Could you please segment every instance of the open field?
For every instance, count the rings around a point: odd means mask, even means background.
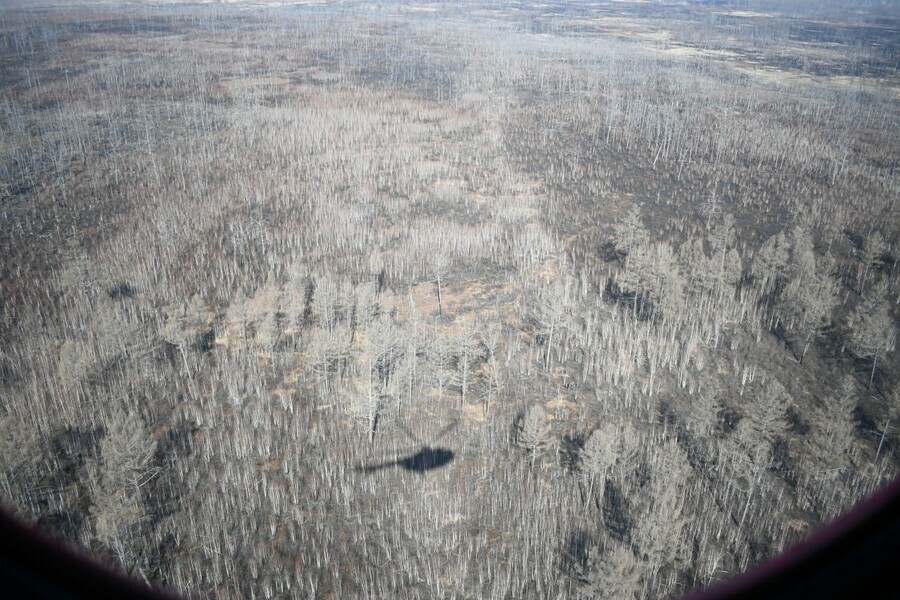
[[[668,597],[722,580],[781,551],[896,476],[900,462],[900,359],[895,351],[900,303],[900,54],[897,11],[872,2],[852,11],[757,3],[752,11],[725,3],[507,2],[457,4],[268,2],[0,4],[0,504],[128,572],[193,597],[589,598]]]

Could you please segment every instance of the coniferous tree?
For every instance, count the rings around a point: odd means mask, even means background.
[[[858,356],[872,359],[872,367],[869,379],[869,389],[873,386],[878,359],[894,349],[897,335],[897,326],[889,311],[889,303],[883,300],[880,294],[869,293],[848,318],[848,326],[851,332],[851,340],[852,346]]]
[[[531,465],[533,469],[537,457],[549,444],[551,440],[551,428],[546,413],[541,405],[536,404],[530,407],[524,416],[517,425],[515,443],[528,453],[531,459]]]
[[[610,469],[616,464],[617,439],[616,432],[613,426],[608,423],[594,431],[588,439],[580,456],[581,469],[588,479],[588,488],[585,500],[585,507],[589,504],[594,495],[596,487],[596,495],[602,500],[604,492],[605,479]]]
[[[142,489],[159,471],[152,463],[156,445],[136,415],[116,408],[106,422],[106,433],[101,444],[99,464],[95,465],[91,475],[93,482],[93,501],[91,512],[96,539],[110,549],[125,568],[132,569],[141,554],[141,548],[145,542],[141,540],[140,526],[146,515],[146,508],[143,503]]]

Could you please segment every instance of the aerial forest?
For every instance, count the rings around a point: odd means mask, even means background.
[[[900,475],[900,17],[896,3],[788,2],[544,2],[455,2],[0,2],[0,507],[133,577],[190,598],[614,599],[677,597],[742,573],[798,542]]]

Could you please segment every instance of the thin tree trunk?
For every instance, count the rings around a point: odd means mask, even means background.
[[[549,336],[548,341],[548,346],[546,355],[545,360],[545,371],[549,371],[550,354],[551,354],[555,327],[551,327]]]
[[[811,344],[812,338],[812,334],[808,335],[802,352],[799,360],[799,364],[802,365],[803,361],[808,350]]]
[[[436,279],[438,295],[439,307],[439,316],[442,317],[442,291],[441,278]]]
[[[885,424],[881,437],[880,443],[876,453],[875,460],[876,464],[880,454],[885,438],[887,432],[890,425],[890,418],[888,418]]]
[[[870,377],[870,380],[868,388],[871,390],[872,388],[877,362],[878,349],[876,349],[875,354],[873,358],[873,365]]]
[[[592,496],[594,482],[595,474],[592,472],[589,481],[589,487],[587,495],[585,501],[584,510],[587,510],[589,504]]]

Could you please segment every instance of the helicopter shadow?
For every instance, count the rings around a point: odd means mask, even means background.
[[[454,459],[454,452],[447,448],[423,444],[417,452],[384,462],[357,467],[357,472],[371,474],[385,469],[396,468],[421,474],[446,466]],[[459,424],[457,420],[443,428],[439,434],[434,440],[435,443],[445,436]],[[417,443],[423,443],[402,424],[397,423],[398,427],[410,438]]]

